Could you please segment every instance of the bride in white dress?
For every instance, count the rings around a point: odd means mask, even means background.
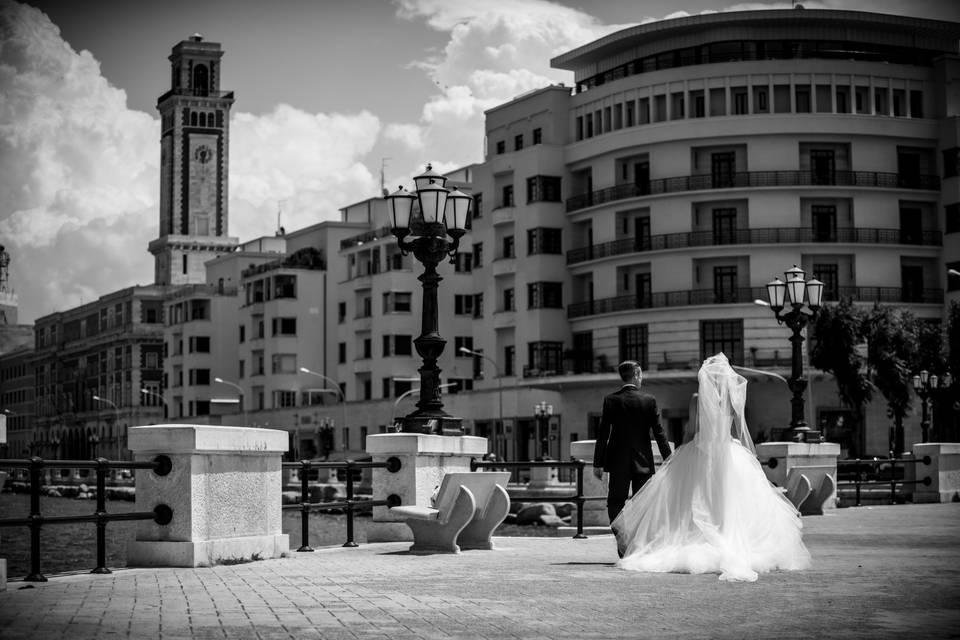
[[[802,524],[799,512],[767,479],[757,459],[744,417],[747,380],[732,369],[722,352],[705,360],[699,372],[698,428],[693,440],[677,448],[653,477],[628,501],[612,525],[624,555],[617,565],[621,569],[652,572],[719,573],[722,581],[755,581],[759,572],[805,569],[810,565],[810,555],[801,539]]]

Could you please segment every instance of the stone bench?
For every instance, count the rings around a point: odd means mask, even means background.
[[[416,554],[439,553],[459,553],[461,549],[493,549],[492,533],[509,512],[510,500],[505,488],[510,476],[509,472],[452,472],[444,475],[435,500],[435,507],[424,507],[413,505],[394,507],[389,512],[406,518],[406,523],[413,532],[414,543],[409,551]]]
[[[836,501],[836,481],[834,475],[837,467],[826,465],[793,466],[788,472],[785,487],[786,495],[802,515],[823,515],[824,507],[832,500]]]

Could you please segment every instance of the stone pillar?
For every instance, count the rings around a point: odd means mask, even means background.
[[[470,462],[472,458],[481,459],[487,452],[487,438],[471,436],[446,436],[416,433],[388,433],[368,435],[365,448],[375,462],[383,462],[392,456],[401,460],[401,469],[394,473],[382,468],[374,468],[372,475],[372,495],[375,500],[387,499],[390,495],[398,496],[402,505],[430,506],[431,498],[446,472],[470,472]],[[387,506],[373,507],[373,516],[367,530],[367,542],[409,541],[413,539],[411,530],[405,523],[405,518],[392,515]]]
[[[150,511],[160,504],[167,504],[173,511],[173,520],[167,525],[159,525],[151,521],[138,521],[135,538],[128,546],[128,566],[207,567],[227,561],[275,558],[289,552],[289,537],[281,532],[282,455],[289,447],[286,432],[281,430],[223,426],[173,424],[134,427],[129,430],[129,446],[136,460],[151,460],[161,453],[172,460],[172,471],[165,477],[138,469],[136,476],[136,506],[138,511]]]
[[[775,457],[777,466],[764,465],[763,469],[767,478],[774,484],[787,490],[788,495],[802,514],[818,514],[836,507],[837,460],[840,454],[840,444],[825,442],[817,443],[776,442],[756,444],[757,456],[761,463],[766,463]],[[798,487],[802,481],[801,475],[809,484],[809,491],[800,491]]]
[[[916,467],[916,478],[922,481],[926,476],[931,479],[931,485],[916,484],[913,495],[913,502],[918,503],[943,502],[960,501],[960,443],[923,443],[913,445],[913,454],[918,460]],[[922,461],[927,455],[930,459],[930,464],[926,465]]]
[[[0,558],[0,591],[6,590],[7,568],[7,560],[4,558]],[[7,444],[7,438],[6,415],[0,413],[0,444]],[[7,473],[0,470],[0,490],[2,490],[7,480]],[[0,528],[0,533],[2,533],[2,528]],[[2,544],[0,544],[0,549],[2,549]]]
[[[571,458],[584,460],[586,464],[584,470],[584,496],[606,496],[607,488],[603,481],[595,477],[593,469],[593,459],[595,444],[595,440],[583,440],[571,442],[570,447]],[[607,512],[605,500],[592,500],[584,503],[583,526],[609,526],[609,518]],[[574,512],[571,517],[571,524],[575,525],[578,516]]]

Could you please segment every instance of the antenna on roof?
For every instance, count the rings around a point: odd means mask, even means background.
[[[391,158],[387,157],[382,157],[381,162],[380,183],[382,196],[385,197],[390,194],[385,185],[385,168],[387,161]]]
[[[281,236],[285,235],[285,230],[281,223],[282,210],[282,206],[285,202],[285,199],[281,199],[277,201],[278,205],[277,218],[277,225],[276,236]]]

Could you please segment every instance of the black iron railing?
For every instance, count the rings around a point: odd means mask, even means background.
[[[566,200],[566,210],[570,212],[597,205],[642,196],[691,191],[737,188],[811,186],[843,186],[937,190],[941,189],[938,175],[927,175],[881,172],[838,170],[832,171],[786,170],[778,171],[734,172],[730,173],[683,176],[655,179],[635,184],[622,184],[572,196]]]
[[[908,480],[904,479],[906,465],[930,465],[932,461],[928,455],[921,458],[884,458],[837,460],[838,479],[837,484],[839,492],[841,487],[854,486],[855,506],[862,506],[862,487],[881,486],[889,486],[889,498],[891,504],[896,504],[898,500],[898,487],[902,488],[906,485],[914,485],[921,484],[925,486],[931,486],[932,480],[928,475],[921,479]],[[898,474],[898,465],[900,465],[900,474]],[[843,478],[852,474],[852,478]]]
[[[583,532],[583,506],[586,501],[601,500],[607,500],[606,495],[596,496],[584,496],[584,470],[586,461],[578,459],[571,459],[566,461],[558,460],[526,461],[515,462],[499,461],[484,461],[471,459],[471,472],[479,469],[504,470],[527,469],[537,467],[558,468],[571,468],[576,470],[576,493],[572,495],[524,495],[524,501],[529,501],[555,503],[574,502],[577,507],[577,531],[573,538],[578,539],[588,538]]]
[[[347,538],[342,547],[354,547],[358,546],[354,539],[354,515],[356,511],[368,510],[376,506],[398,506],[402,503],[400,497],[392,494],[381,500],[363,499],[355,499],[354,480],[353,470],[382,468],[394,474],[401,469],[401,460],[395,456],[381,462],[348,460],[331,462],[318,462],[307,460],[281,463],[284,469],[298,469],[301,489],[300,503],[283,505],[282,509],[289,510],[298,509],[301,513],[301,545],[296,551],[301,552],[311,552],[315,550],[309,546],[309,516],[311,511],[344,510],[346,514]],[[322,469],[346,470],[346,500],[323,502],[310,502],[309,476],[311,471]]]
[[[40,533],[44,525],[90,522],[96,523],[97,565],[90,573],[107,574],[112,573],[106,566],[106,527],[109,522],[144,520],[151,520],[161,525],[169,524],[173,516],[173,510],[165,504],[157,505],[152,511],[119,513],[107,513],[106,508],[106,476],[110,469],[148,469],[161,476],[168,475],[172,468],[172,463],[169,457],[160,454],[151,461],[111,461],[101,457],[89,461],[77,460],[45,460],[39,457],[27,459],[0,459],[0,468],[24,468],[29,470],[30,490],[30,515],[25,518],[10,518],[0,519],[0,527],[28,526],[31,534],[30,572],[25,581],[44,582],[48,580],[41,572],[41,556]],[[46,516],[41,512],[40,495],[43,471],[50,468],[96,469],[96,510],[93,514],[70,516]]]
[[[804,227],[787,227],[783,228],[755,228],[724,231],[707,231],[685,232],[628,238],[624,238],[569,250],[566,255],[567,264],[575,264],[586,261],[633,253],[682,248],[733,245],[811,243],[890,244],[933,246],[942,246],[942,235],[940,231],[928,230],[915,233],[897,229],[875,228],[841,228],[824,232]]]

